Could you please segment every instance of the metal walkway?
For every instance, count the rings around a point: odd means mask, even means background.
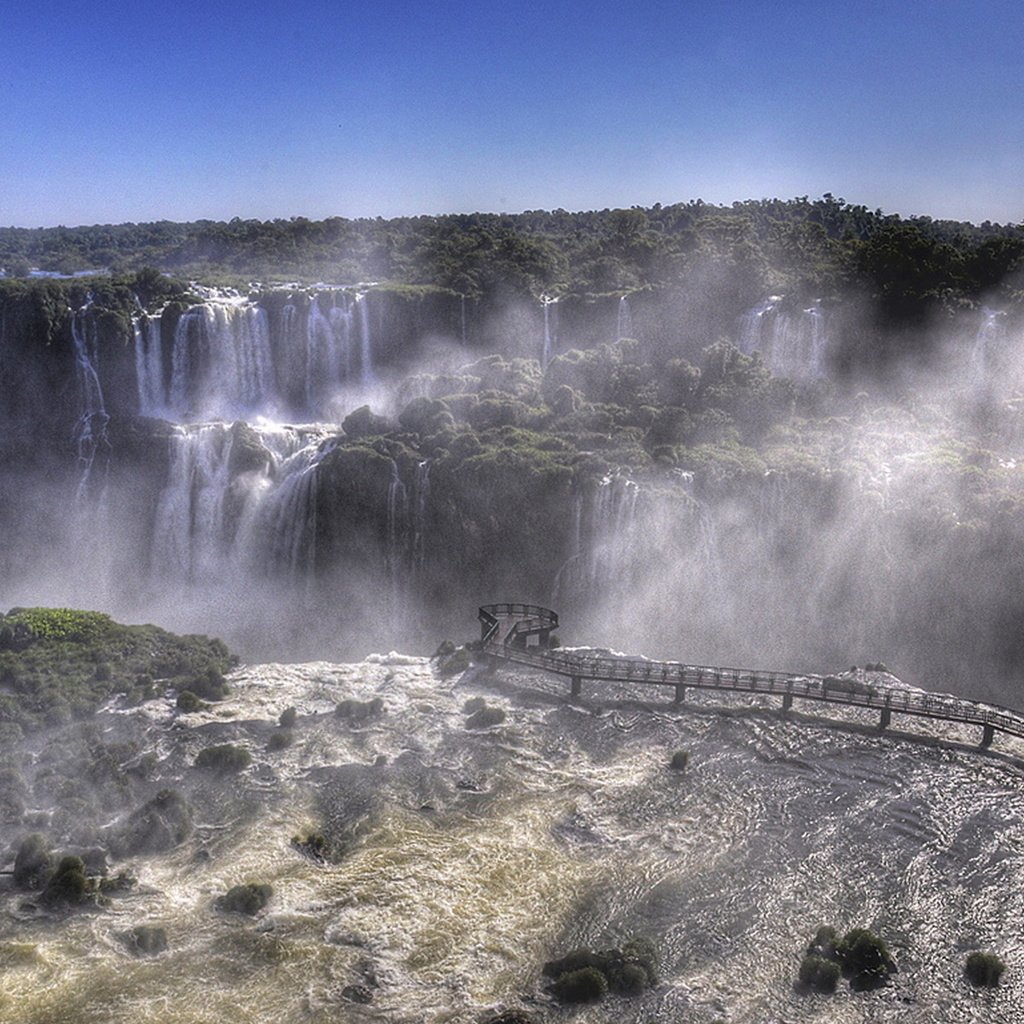
[[[1012,710],[943,694],[923,692],[840,677],[690,665],[627,657],[602,657],[547,648],[551,634],[559,625],[556,612],[534,604],[503,603],[480,606],[478,616],[481,623],[481,650],[486,655],[570,678],[573,695],[579,695],[584,681],[603,681],[673,688],[676,703],[684,701],[686,688],[774,695],[781,695],[783,712],[790,710],[794,698],[879,710],[879,728],[888,727],[893,713],[978,725],[983,729],[981,746],[990,746],[996,730],[1024,739],[1024,717]]]

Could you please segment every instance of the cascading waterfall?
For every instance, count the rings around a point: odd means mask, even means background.
[[[624,295],[620,297],[617,308],[617,331],[616,336],[619,341],[625,339],[634,337],[634,333],[630,305],[627,296]]]
[[[636,546],[642,533],[638,516],[639,486],[627,477],[617,474],[609,476],[574,496],[571,553],[558,570],[552,583],[553,601],[566,591],[579,594],[618,581],[631,570]]]
[[[311,441],[291,454],[281,464],[277,473],[282,482],[266,499],[259,518],[261,535],[265,535],[269,554],[264,567],[274,575],[280,575],[298,584],[312,582],[316,564],[316,547],[317,467],[322,460],[335,446],[335,439],[326,439],[323,434],[316,434]]]
[[[167,410],[167,391],[165,386],[161,328],[162,317],[159,312],[152,315],[140,311],[132,320],[139,414],[150,417],[164,417]]]
[[[306,304],[294,297],[273,314],[259,302],[235,295],[212,294],[180,314],[172,338],[163,339],[160,313],[138,312],[133,321],[136,381],[140,414],[176,421],[265,417],[276,418],[281,414],[317,420],[331,412],[329,404],[347,382],[371,388],[376,382],[369,294],[361,291],[353,297],[341,292],[314,294]]]
[[[812,379],[826,376],[829,345],[826,318],[819,301],[797,313],[789,312],[781,307],[782,297],[770,296],[762,303],[750,310],[740,318],[738,329],[738,349],[748,356],[758,351],[766,364],[775,374],[795,379]]]
[[[336,298],[327,316],[322,312],[318,299],[314,299],[310,304],[307,316],[306,334],[305,389],[307,410],[315,413],[329,396],[351,373],[351,338],[353,315],[347,303],[339,308]]]
[[[970,376],[975,383],[986,380],[995,368],[995,364],[1006,340],[1005,312],[982,307],[982,318],[971,349],[970,358]]]
[[[275,403],[275,378],[270,341],[269,319],[266,310],[254,303],[234,301],[230,303],[205,303],[187,310],[180,318],[176,327],[172,353],[172,371],[168,411],[178,419],[192,413],[228,418],[254,411],[265,411]]]
[[[98,343],[96,325],[89,313],[92,302],[91,296],[79,310],[72,311],[70,323],[76,363],[76,382],[78,387],[80,412],[75,431],[80,474],[77,496],[81,500],[87,495],[96,457],[100,451],[109,448],[106,430],[110,418],[106,411],[103,393],[97,369]]]
[[[375,383],[375,379],[373,363],[373,350],[371,336],[367,295],[364,291],[356,295],[355,306],[359,314],[360,348],[361,360],[360,368],[361,382],[365,388]]]
[[[388,485],[386,504],[386,511],[387,546],[385,554],[386,567],[389,578],[395,591],[401,587],[403,581],[409,510],[407,489],[401,479],[397,462],[391,461],[391,478]]]
[[[544,326],[543,343],[541,364],[542,369],[546,369],[552,357],[554,349],[557,344],[557,297],[542,296],[541,301],[543,310]]]
[[[411,518],[411,566],[414,577],[422,570],[426,558],[427,508],[430,486],[429,476],[430,468],[430,460],[423,460],[417,464],[413,484],[412,496],[410,504]]]
[[[267,459],[261,468],[238,471],[233,466],[234,430],[224,424],[217,423],[181,428],[171,437],[172,453],[170,468],[156,511],[151,549],[151,577],[188,584],[216,583],[230,576],[246,578],[281,569],[288,575],[308,568],[310,493],[313,483],[311,469],[322,455],[317,451],[322,435],[316,435],[313,443],[297,431],[273,427],[257,432]]]

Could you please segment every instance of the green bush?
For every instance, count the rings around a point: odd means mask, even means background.
[[[33,890],[43,890],[54,871],[53,857],[49,843],[45,837],[38,833],[31,833],[23,839],[16,855],[13,873],[14,884],[19,888]]]
[[[673,770],[680,771],[685,770],[689,763],[689,752],[682,750],[674,752],[670,761],[670,766]]]
[[[207,709],[208,705],[203,701],[191,690],[184,690],[179,693],[176,700],[176,707],[180,710],[186,713],[192,713]]]
[[[294,727],[297,721],[298,713],[296,707],[287,707],[281,714],[278,721],[281,729],[290,729]]]
[[[273,894],[272,888],[269,884],[253,883],[248,883],[234,886],[229,891],[217,899],[216,904],[217,909],[228,912],[237,913],[253,916],[267,906]]]
[[[604,974],[595,967],[584,967],[577,970],[569,971],[560,975],[552,986],[552,992],[560,1001],[575,1004],[601,1001],[608,992],[608,982]]]
[[[977,987],[995,988],[999,985],[1000,979],[1005,970],[1005,964],[996,954],[976,951],[969,954],[966,960],[964,968],[964,974],[969,983]]]
[[[53,904],[73,905],[83,902],[87,897],[89,889],[83,860],[77,856],[66,856],[61,859],[41,896],[45,902]]]
[[[806,955],[802,961],[799,970],[799,982],[802,987],[809,990],[822,993],[831,993],[835,992],[841,973],[840,965],[834,961],[815,955]]]
[[[589,998],[573,998],[572,993],[595,993],[599,986],[589,972],[593,972],[601,978],[603,985],[599,999],[608,991],[627,996],[635,996],[657,984],[654,947],[643,939],[634,939],[617,948],[602,950],[578,949],[561,958],[544,963],[543,975],[556,980],[552,989],[563,1002],[593,1001],[593,995]],[[564,996],[560,991],[570,993]]]
[[[866,929],[859,928],[848,931],[836,950],[841,966],[843,975],[850,979],[851,986],[857,989],[868,989],[881,986],[895,970],[895,964],[884,941],[877,935]]]
[[[838,961],[839,957],[838,953],[839,939],[835,928],[828,926],[822,926],[817,931],[814,938],[806,950],[807,956],[815,956],[829,960]]]
[[[227,743],[204,748],[196,757],[195,764],[197,768],[213,770],[223,774],[240,772],[251,764],[252,758],[248,750],[233,744]]]

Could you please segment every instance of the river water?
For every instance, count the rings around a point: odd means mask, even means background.
[[[128,861],[140,884],[106,908],[56,916],[30,910],[21,894],[0,892],[0,1022],[12,1024],[326,1024],[330,1022],[478,1022],[491,1010],[516,1006],[547,1020],[586,1022],[1016,1022],[1024,1004],[1024,750],[999,737],[989,755],[970,748],[978,737],[931,725],[940,742],[896,732],[878,737],[856,711],[829,711],[830,721],[798,714],[784,721],[769,704],[696,695],[684,706],[637,701],[626,692],[591,692],[572,702],[559,682],[525,671],[476,669],[446,681],[426,659],[387,655],[354,665],[319,664],[246,666],[232,675],[233,695],[208,711],[183,716],[170,698],[103,712],[95,722],[104,735],[129,736],[156,755],[147,785],[179,787],[193,806],[196,832],[177,850]],[[661,984],[638,999],[615,998],[572,1012],[556,1008],[545,991],[541,964],[580,945],[613,946],[637,935],[657,945]],[[873,928],[887,940],[901,970],[887,987],[875,992],[801,995],[792,988],[803,948],[821,924]],[[199,748],[228,740],[250,748],[254,764],[226,782],[191,767]],[[212,904],[228,887],[246,881],[269,882],[275,895],[256,919],[221,913]],[[997,950],[1009,967],[998,991],[970,990],[960,974],[968,950]],[[166,927],[170,949],[153,958],[133,957],[119,935],[144,922]],[[336,851],[328,864],[305,857],[290,842],[310,829],[322,830]],[[507,713],[504,722],[484,729],[467,728],[466,702],[475,697]],[[382,698],[384,711],[360,723],[333,714],[339,700]],[[267,750],[279,714],[291,705],[299,712],[291,747]],[[686,771],[670,771],[668,760],[680,748],[691,754]],[[371,1003],[353,1003],[351,986],[362,986]]]

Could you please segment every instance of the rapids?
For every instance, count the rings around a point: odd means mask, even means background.
[[[772,706],[693,694],[684,706],[640,702],[624,689],[591,693],[574,703],[555,680],[525,671],[475,669],[445,680],[429,660],[391,654],[351,665],[320,663],[242,667],[231,676],[232,696],[204,712],[182,715],[169,696],[132,708],[111,704],[94,722],[105,737],[133,738],[154,755],[150,786],[177,786],[193,804],[194,835],[172,853],[129,859],[140,885],[105,909],[52,917],[24,909],[24,894],[0,891],[0,1022],[12,1024],[216,1024],[232,1022],[474,1022],[502,1006],[525,1008],[543,1020],[704,1022],[1019,1022],[1024,906],[1024,748],[1002,737],[989,755],[970,748],[976,739],[947,726],[937,741],[895,732],[880,736],[853,710],[782,720]],[[637,1000],[615,997],[577,1012],[554,1009],[545,993],[540,966],[580,944],[613,945],[638,934],[655,941],[661,984]],[[892,983],[877,992],[799,995],[792,988],[803,949],[819,925],[872,927],[887,940],[900,968]],[[215,782],[191,766],[199,748],[228,740],[250,748],[254,764],[229,782]],[[274,898],[256,920],[214,910],[216,895],[245,880],[272,883]],[[960,976],[968,950],[996,950],[1009,967],[1000,990],[976,993]],[[132,957],[118,935],[143,922],[165,926],[170,949],[153,958]],[[290,841],[310,828],[322,830],[340,854],[324,865],[301,855]],[[484,730],[467,729],[465,702],[473,697],[506,712],[505,722]],[[382,699],[384,713],[360,723],[333,714],[340,699]],[[279,716],[290,705],[299,711],[291,747],[267,750]],[[65,745],[54,735],[31,749],[36,766]],[[675,749],[690,751],[690,767],[680,774],[666,765]],[[373,994],[367,1006],[348,1000],[342,990],[362,984]]]

